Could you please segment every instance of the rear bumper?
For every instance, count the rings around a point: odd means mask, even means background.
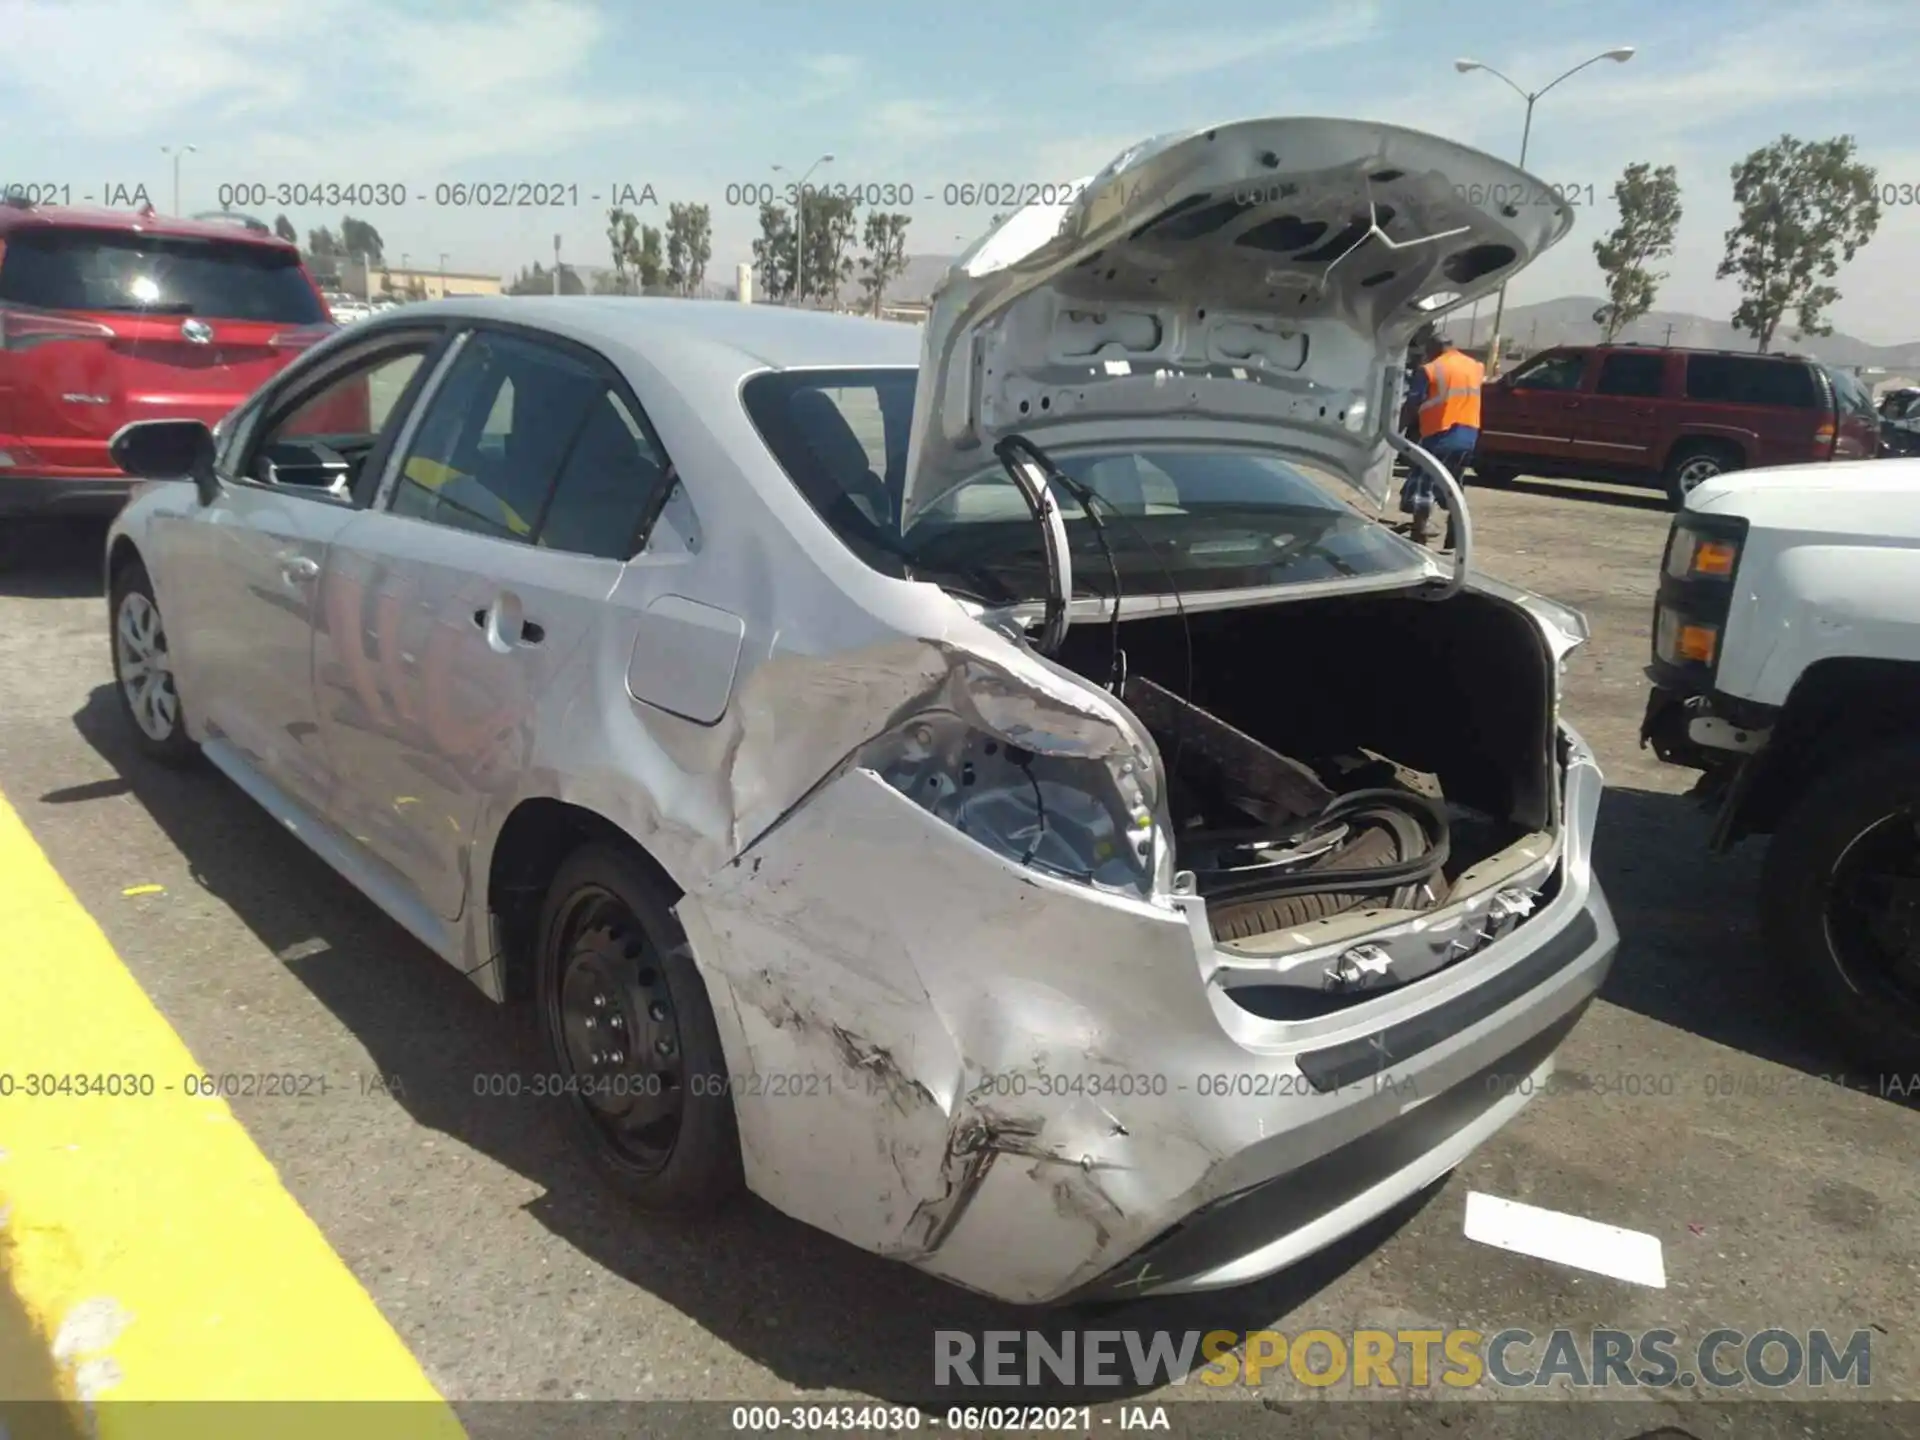
[[[61,477],[11,474],[0,470],[0,520],[109,518],[117,514],[139,481],[123,474]]]
[[[1592,1002],[1613,961],[1619,938],[1602,893],[1595,887],[1580,910],[1498,984],[1512,1012],[1476,1050],[1498,1057],[1437,1093],[1421,1094],[1420,1071],[1410,1068],[1395,1079],[1384,1075],[1394,1042],[1390,1032],[1371,1066],[1343,1077],[1349,1086],[1379,1085],[1381,1108],[1400,1112],[1356,1140],[1195,1210],[1108,1272],[1064,1298],[1064,1303],[1100,1303],[1216,1289],[1251,1282],[1297,1262],[1368,1223],[1445,1176],[1527,1104],[1552,1076],[1554,1052]]]

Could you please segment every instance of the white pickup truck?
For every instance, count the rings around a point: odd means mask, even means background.
[[[1713,846],[1723,850],[1750,834],[1770,834],[1762,893],[1763,936],[1797,991],[1863,1062],[1900,1070],[1920,1062],[1920,461],[1920,457],[1739,472],[1700,485],[1674,519],[1662,564],[1653,623],[1652,687],[1641,737],[1663,760],[1704,772],[1696,792],[1718,807]]]

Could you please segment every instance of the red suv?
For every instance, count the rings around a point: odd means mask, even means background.
[[[1677,508],[1697,484],[1724,471],[1803,462],[1871,458],[1880,452],[1880,422],[1869,395],[1852,376],[1807,357],[1625,345],[1556,348],[1542,353],[1486,386],[1474,474],[1485,483],[1500,484],[1520,473],[1655,485],[1665,490]]]
[[[126,422],[153,418],[196,418],[215,424],[303,349],[336,330],[328,308],[293,244],[229,224],[159,218],[154,213],[43,207],[10,196],[0,204],[0,545],[23,518],[112,514],[134,484],[108,458],[108,440]]]

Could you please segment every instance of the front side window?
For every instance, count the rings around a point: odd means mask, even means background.
[[[1585,366],[1585,355],[1581,353],[1560,353],[1542,357],[1515,372],[1511,385],[1516,390],[1571,391],[1579,389]]]
[[[400,469],[390,507],[396,513],[496,538],[532,543],[568,447],[606,388],[604,378],[589,364],[559,349],[507,335],[476,333],[464,347],[432,401]]]
[[[354,489],[366,464],[395,418],[398,401],[434,343],[420,338],[394,345],[349,366],[314,389],[297,394],[266,417],[266,425],[256,442],[237,432],[252,430],[250,407],[222,424],[240,421],[235,437],[247,447],[246,478],[261,484],[342,495]]]

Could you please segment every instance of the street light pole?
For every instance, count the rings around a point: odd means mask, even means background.
[[[172,214],[181,215],[180,189],[181,185],[181,161],[184,154],[197,153],[197,147],[191,144],[183,145],[161,146],[161,153],[172,156],[173,168]]]
[[[801,306],[805,304],[804,276],[805,256],[804,248],[806,184],[811,175],[820,165],[832,162],[836,156],[830,151],[818,158],[801,177],[797,187],[796,206],[797,215],[796,234],[796,270],[795,281],[796,297]],[[782,171],[785,167],[774,165],[773,170]]]
[[[447,295],[446,273],[448,256],[447,252],[440,252],[439,256],[440,282],[440,298],[445,299]]]
[[[1528,92],[1495,68],[1473,59],[1463,58],[1455,61],[1455,69],[1462,74],[1481,69],[1499,79],[1525,101],[1525,116],[1518,166],[1525,170],[1534,108],[1540,98],[1572,75],[1602,60],[1624,63],[1635,55],[1636,47],[1620,46],[1599,53],[1564,72],[1537,91]],[[1497,368],[1502,337],[1501,331],[1507,282],[1503,281],[1498,292],[1487,364],[1488,371]]]

